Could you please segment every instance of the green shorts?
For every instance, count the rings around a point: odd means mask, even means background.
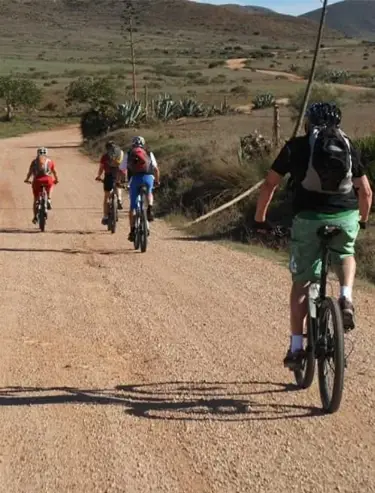
[[[333,238],[330,244],[331,260],[333,264],[340,264],[343,258],[355,255],[355,243],[359,230],[359,210],[353,210],[334,214],[300,213],[294,219],[292,229],[290,253],[290,261],[289,268],[294,282],[299,282],[304,283],[309,281],[313,282],[319,279],[321,272],[321,252],[320,241],[316,233],[317,229],[324,224],[340,226],[343,230],[341,234]]]

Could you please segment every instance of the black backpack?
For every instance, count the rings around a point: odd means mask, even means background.
[[[305,176],[301,182],[301,186],[306,190],[326,194],[346,194],[350,192],[353,186],[352,177],[352,162],[350,142],[345,133],[337,127],[314,128],[309,137],[310,147],[310,156],[307,170]]]

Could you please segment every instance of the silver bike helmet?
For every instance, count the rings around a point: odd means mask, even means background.
[[[42,147],[37,149],[37,156],[47,156],[48,154],[48,149],[44,147]]]
[[[145,146],[145,139],[141,136],[136,136],[132,138],[132,147],[140,147],[144,148]]]

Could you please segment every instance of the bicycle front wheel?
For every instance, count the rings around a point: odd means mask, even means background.
[[[344,383],[345,359],[345,350],[343,320],[341,310],[338,302],[336,299],[328,297],[323,302],[320,309],[319,322],[319,349],[318,370],[319,388],[323,409],[326,413],[334,413],[339,409],[342,398]]]
[[[113,235],[116,231],[117,222],[118,208],[117,210],[118,205],[117,200],[117,196],[113,193],[111,200],[111,210],[110,217],[111,215],[110,228],[111,232]]]
[[[39,208],[38,214],[39,226],[41,232],[43,232],[45,231],[46,219],[46,215],[45,206],[43,205],[42,204]]]

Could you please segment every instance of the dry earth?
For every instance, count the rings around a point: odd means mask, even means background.
[[[331,416],[321,416],[316,383],[309,391],[293,391],[290,374],[281,365],[288,339],[288,305],[289,275],[283,266],[215,244],[190,240],[159,220],[153,223],[148,253],[135,253],[126,239],[125,211],[114,236],[100,226],[102,193],[100,185],[94,181],[96,166],[80,153],[78,131],[73,128],[0,141],[1,173],[0,248],[1,287],[0,430],[0,493],[166,492],[190,493],[287,492],[375,492],[375,431],[374,292],[357,290],[358,329],[352,337],[356,344],[346,376],[345,395],[340,412]],[[31,191],[22,182],[36,145],[48,145],[58,164],[61,182],[55,190],[54,203],[45,234],[40,234],[30,221]]]
[[[304,80],[304,78],[295,74],[283,71],[279,71],[263,69],[255,69],[255,72],[260,73],[274,77],[286,77],[289,81],[294,82],[300,82]],[[333,83],[327,85],[351,92],[373,91],[373,89],[368,87],[362,86],[343,84],[339,84]],[[238,70],[245,69],[246,58],[240,58],[236,59],[230,59],[226,61],[227,67],[233,70]]]

